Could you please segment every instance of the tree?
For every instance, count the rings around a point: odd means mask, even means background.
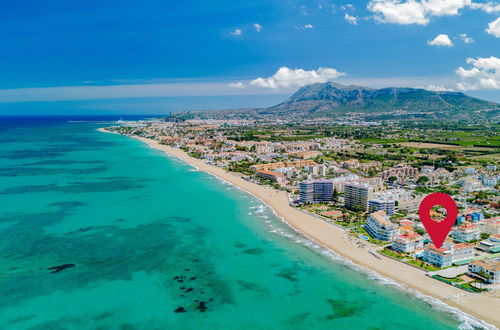
[[[392,183],[398,179],[397,176],[392,176],[388,178],[388,181]]]
[[[429,182],[429,178],[426,176],[422,176],[417,179],[417,184],[424,185]]]
[[[334,204],[337,204],[339,201],[339,197],[340,193],[338,191],[336,187],[335,186],[332,196],[332,200]]]
[[[486,233],[481,233],[481,239],[488,239],[490,236],[490,234]]]
[[[415,228],[415,232],[419,234],[419,235],[423,235],[427,232],[423,229],[419,228]]]
[[[355,205],[353,209],[353,210],[355,213],[355,221],[357,226],[359,226],[362,221],[364,220],[363,217],[363,212],[360,206],[359,205]]]

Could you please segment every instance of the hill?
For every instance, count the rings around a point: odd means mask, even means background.
[[[346,86],[330,82],[307,85],[301,88],[288,99],[278,105],[259,110],[261,114],[318,116],[332,116],[349,112],[370,113],[394,113],[399,111],[412,112],[429,112],[446,114],[455,113],[460,116],[468,117],[474,112],[497,113],[500,108],[500,104],[482,100],[468,96],[460,92],[438,92],[415,88],[389,88],[375,89],[357,86]]]

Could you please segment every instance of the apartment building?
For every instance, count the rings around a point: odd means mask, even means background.
[[[450,242],[445,242],[441,248],[436,248],[433,244],[429,244],[425,246],[424,251],[424,255],[423,259],[430,263],[438,266],[439,267],[446,267],[450,266],[454,263],[468,260],[473,258],[474,254],[473,249],[471,245],[467,243],[454,244]]]
[[[388,180],[390,177],[394,176],[398,178],[398,181],[404,181],[410,178],[416,177],[418,173],[418,169],[407,165],[399,165],[392,168],[383,171],[382,175],[381,175],[384,180]]]
[[[359,182],[353,182],[345,184],[345,207],[349,209],[354,210],[359,209],[365,212],[369,211],[369,201],[376,198],[375,193],[381,191],[384,187],[381,185],[374,185],[361,181]]]
[[[324,180],[312,180],[304,181],[299,184],[300,194],[299,201],[302,203],[319,203],[332,201],[333,194],[334,190],[334,182],[331,180],[322,179]]]
[[[395,213],[395,202],[394,200],[374,199],[370,199],[369,202],[369,212],[373,212],[382,210],[386,212],[386,214],[390,216],[391,215]]]
[[[257,176],[261,178],[270,180],[277,183],[282,183],[284,180],[284,175],[280,173],[277,173],[269,171],[261,170],[262,171],[257,171]]]
[[[456,241],[464,243],[473,241],[481,239],[480,238],[480,232],[479,227],[469,222],[465,222],[464,224],[456,227],[452,232],[452,236]]]
[[[384,211],[377,211],[369,215],[366,223],[364,226],[365,230],[375,239],[382,241],[392,241],[396,236],[399,232],[399,228],[397,224],[391,222]]]
[[[391,247],[395,250],[401,252],[406,253],[410,253],[419,250],[423,249],[423,237],[413,231],[405,230],[402,234],[395,237]]]
[[[496,253],[500,252],[500,234],[495,234],[497,235],[491,235],[488,239],[484,240],[481,241],[477,247],[477,249],[482,250],[489,253]]]
[[[472,277],[480,278],[486,282],[492,284],[500,284],[500,258],[496,258],[494,259],[486,259],[474,261],[468,265],[468,274]]]

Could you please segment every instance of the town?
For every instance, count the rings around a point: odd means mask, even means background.
[[[399,125],[371,123],[362,118],[349,125],[329,124],[320,119],[300,123],[283,120],[243,118],[193,118],[180,120],[168,116],[165,120],[149,120],[121,123],[106,130],[122,134],[149,138],[184,151],[193,157],[236,174],[248,181],[286,191],[289,196],[290,205],[333,225],[344,229],[348,237],[364,245],[368,245],[382,257],[388,257],[425,271],[428,276],[470,292],[479,292],[500,289],[500,214],[498,136],[480,125],[459,132],[453,127],[420,126],[409,128]],[[442,192],[452,196],[458,207],[459,215],[447,240],[439,250],[434,246],[419,219],[418,208],[423,198],[431,192]],[[435,207],[430,215],[437,221],[445,216],[445,208]]]

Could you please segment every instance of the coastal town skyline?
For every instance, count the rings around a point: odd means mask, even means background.
[[[282,116],[270,109],[263,112],[191,112],[171,115],[164,118],[139,121],[120,121],[115,125],[100,130],[139,139],[151,147],[162,151],[241,188],[262,199],[293,228],[343,256],[422,292],[445,301],[452,299],[463,310],[481,314],[480,319],[489,319],[498,304],[498,290],[500,282],[500,223],[498,209],[498,133],[490,130],[488,121],[478,125],[458,123],[449,119],[431,120],[410,114],[411,120],[405,120],[405,110],[399,113],[400,118],[389,118],[392,113],[376,114],[348,113],[331,117],[306,117]],[[479,305],[473,308],[468,304],[467,294],[457,300],[444,292],[446,286],[476,295]],[[428,232],[435,226],[446,224],[446,231]],[[443,198],[447,199],[428,203],[430,198]],[[373,119],[382,116],[384,124]],[[483,135],[482,142],[471,142]]]

